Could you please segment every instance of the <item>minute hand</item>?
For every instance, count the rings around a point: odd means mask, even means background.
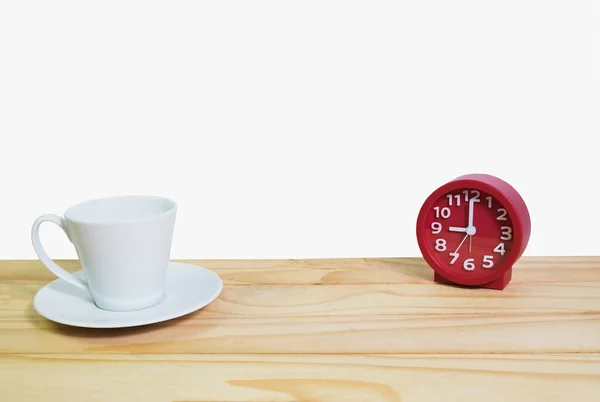
[[[474,198],[470,200],[469,205],[469,216],[467,230],[466,232],[469,237],[469,253],[471,253],[472,245],[472,240],[476,230],[474,225],[473,224],[473,215],[474,205],[475,199]]]
[[[473,216],[474,204],[475,200],[476,199],[472,198],[469,203],[469,212],[468,223],[468,227],[473,227]]]

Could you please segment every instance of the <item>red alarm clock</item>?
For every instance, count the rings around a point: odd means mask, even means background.
[[[418,215],[416,231],[418,244],[424,259],[434,271],[434,282],[502,290],[511,280],[513,266],[523,253],[529,241],[531,224],[528,208],[519,193],[508,183],[494,176],[485,174],[467,174],[459,177],[439,187],[428,197],[422,206]]]

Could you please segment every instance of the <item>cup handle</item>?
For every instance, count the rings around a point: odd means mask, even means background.
[[[89,288],[86,282],[78,278],[74,275],[68,272],[56,264],[46,253],[41,244],[39,233],[39,228],[42,223],[47,222],[52,222],[59,226],[65,233],[71,242],[71,238],[64,218],[54,214],[46,214],[41,216],[34,222],[31,235],[32,239],[33,247],[41,262],[56,276],[80,288],[89,292]]]

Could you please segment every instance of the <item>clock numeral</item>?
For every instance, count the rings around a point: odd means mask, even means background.
[[[474,258],[467,258],[463,263],[463,268],[468,271],[471,271],[475,269]]]
[[[461,198],[459,194],[453,195],[454,194],[449,194],[447,195],[448,201],[448,205],[451,206],[453,205],[453,199],[456,199],[456,206],[460,206],[460,198]]]
[[[492,200],[493,200],[492,196],[487,196],[486,199],[488,204],[488,208],[492,208]]]
[[[470,190],[470,192],[475,195],[472,195],[471,197],[475,202],[479,202],[480,201],[479,196],[480,198],[480,191],[476,190]],[[469,190],[464,190],[462,191],[465,197],[465,202],[468,202],[469,200]]]
[[[451,212],[450,208],[446,207],[444,207],[440,209],[440,207],[434,207],[435,212],[436,214],[436,218],[440,218],[441,217],[444,219],[450,218]]]
[[[450,252],[449,255],[454,258],[450,261],[450,264],[454,264],[455,262],[459,257],[459,253],[454,252]]]
[[[441,252],[446,250],[446,240],[442,238],[438,238],[440,239],[436,239],[436,243],[435,248],[436,250]]]
[[[441,232],[442,228],[442,227],[441,223],[437,222],[433,222],[431,226],[433,235],[434,234],[438,234]]]
[[[476,267],[474,261],[476,260],[473,258],[466,258],[463,263],[463,268],[468,271],[473,271]],[[493,267],[493,256],[489,255],[484,255],[483,260],[482,267],[488,269]],[[450,264],[454,264],[457,259],[458,259],[459,255],[458,253],[448,253],[455,258],[451,260]]]
[[[509,226],[501,226],[502,234],[500,238],[502,240],[511,240],[512,238],[512,228]]]
[[[502,255],[506,254],[505,253],[505,250],[504,243],[499,243],[494,249],[493,251]]]
[[[501,213],[497,218],[497,220],[507,220],[506,216],[507,214],[507,213],[506,209],[502,208],[498,208],[497,211]]]

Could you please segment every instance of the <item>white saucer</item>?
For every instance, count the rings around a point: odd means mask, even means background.
[[[185,315],[204,307],[216,299],[222,289],[222,281],[220,277],[208,269],[194,265],[170,261],[167,275],[166,288],[166,298],[161,302],[151,307],[142,310],[127,312],[115,312],[103,310],[97,307],[88,293],[60,279],[54,281],[45,286],[35,295],[33,303],[35,309],[39,314],[48,319],[63,324],[80,327],[97,328],[118,328],[145,325],[165,321]],[[79,277],[83,277],[83,271],[74,274]]]

